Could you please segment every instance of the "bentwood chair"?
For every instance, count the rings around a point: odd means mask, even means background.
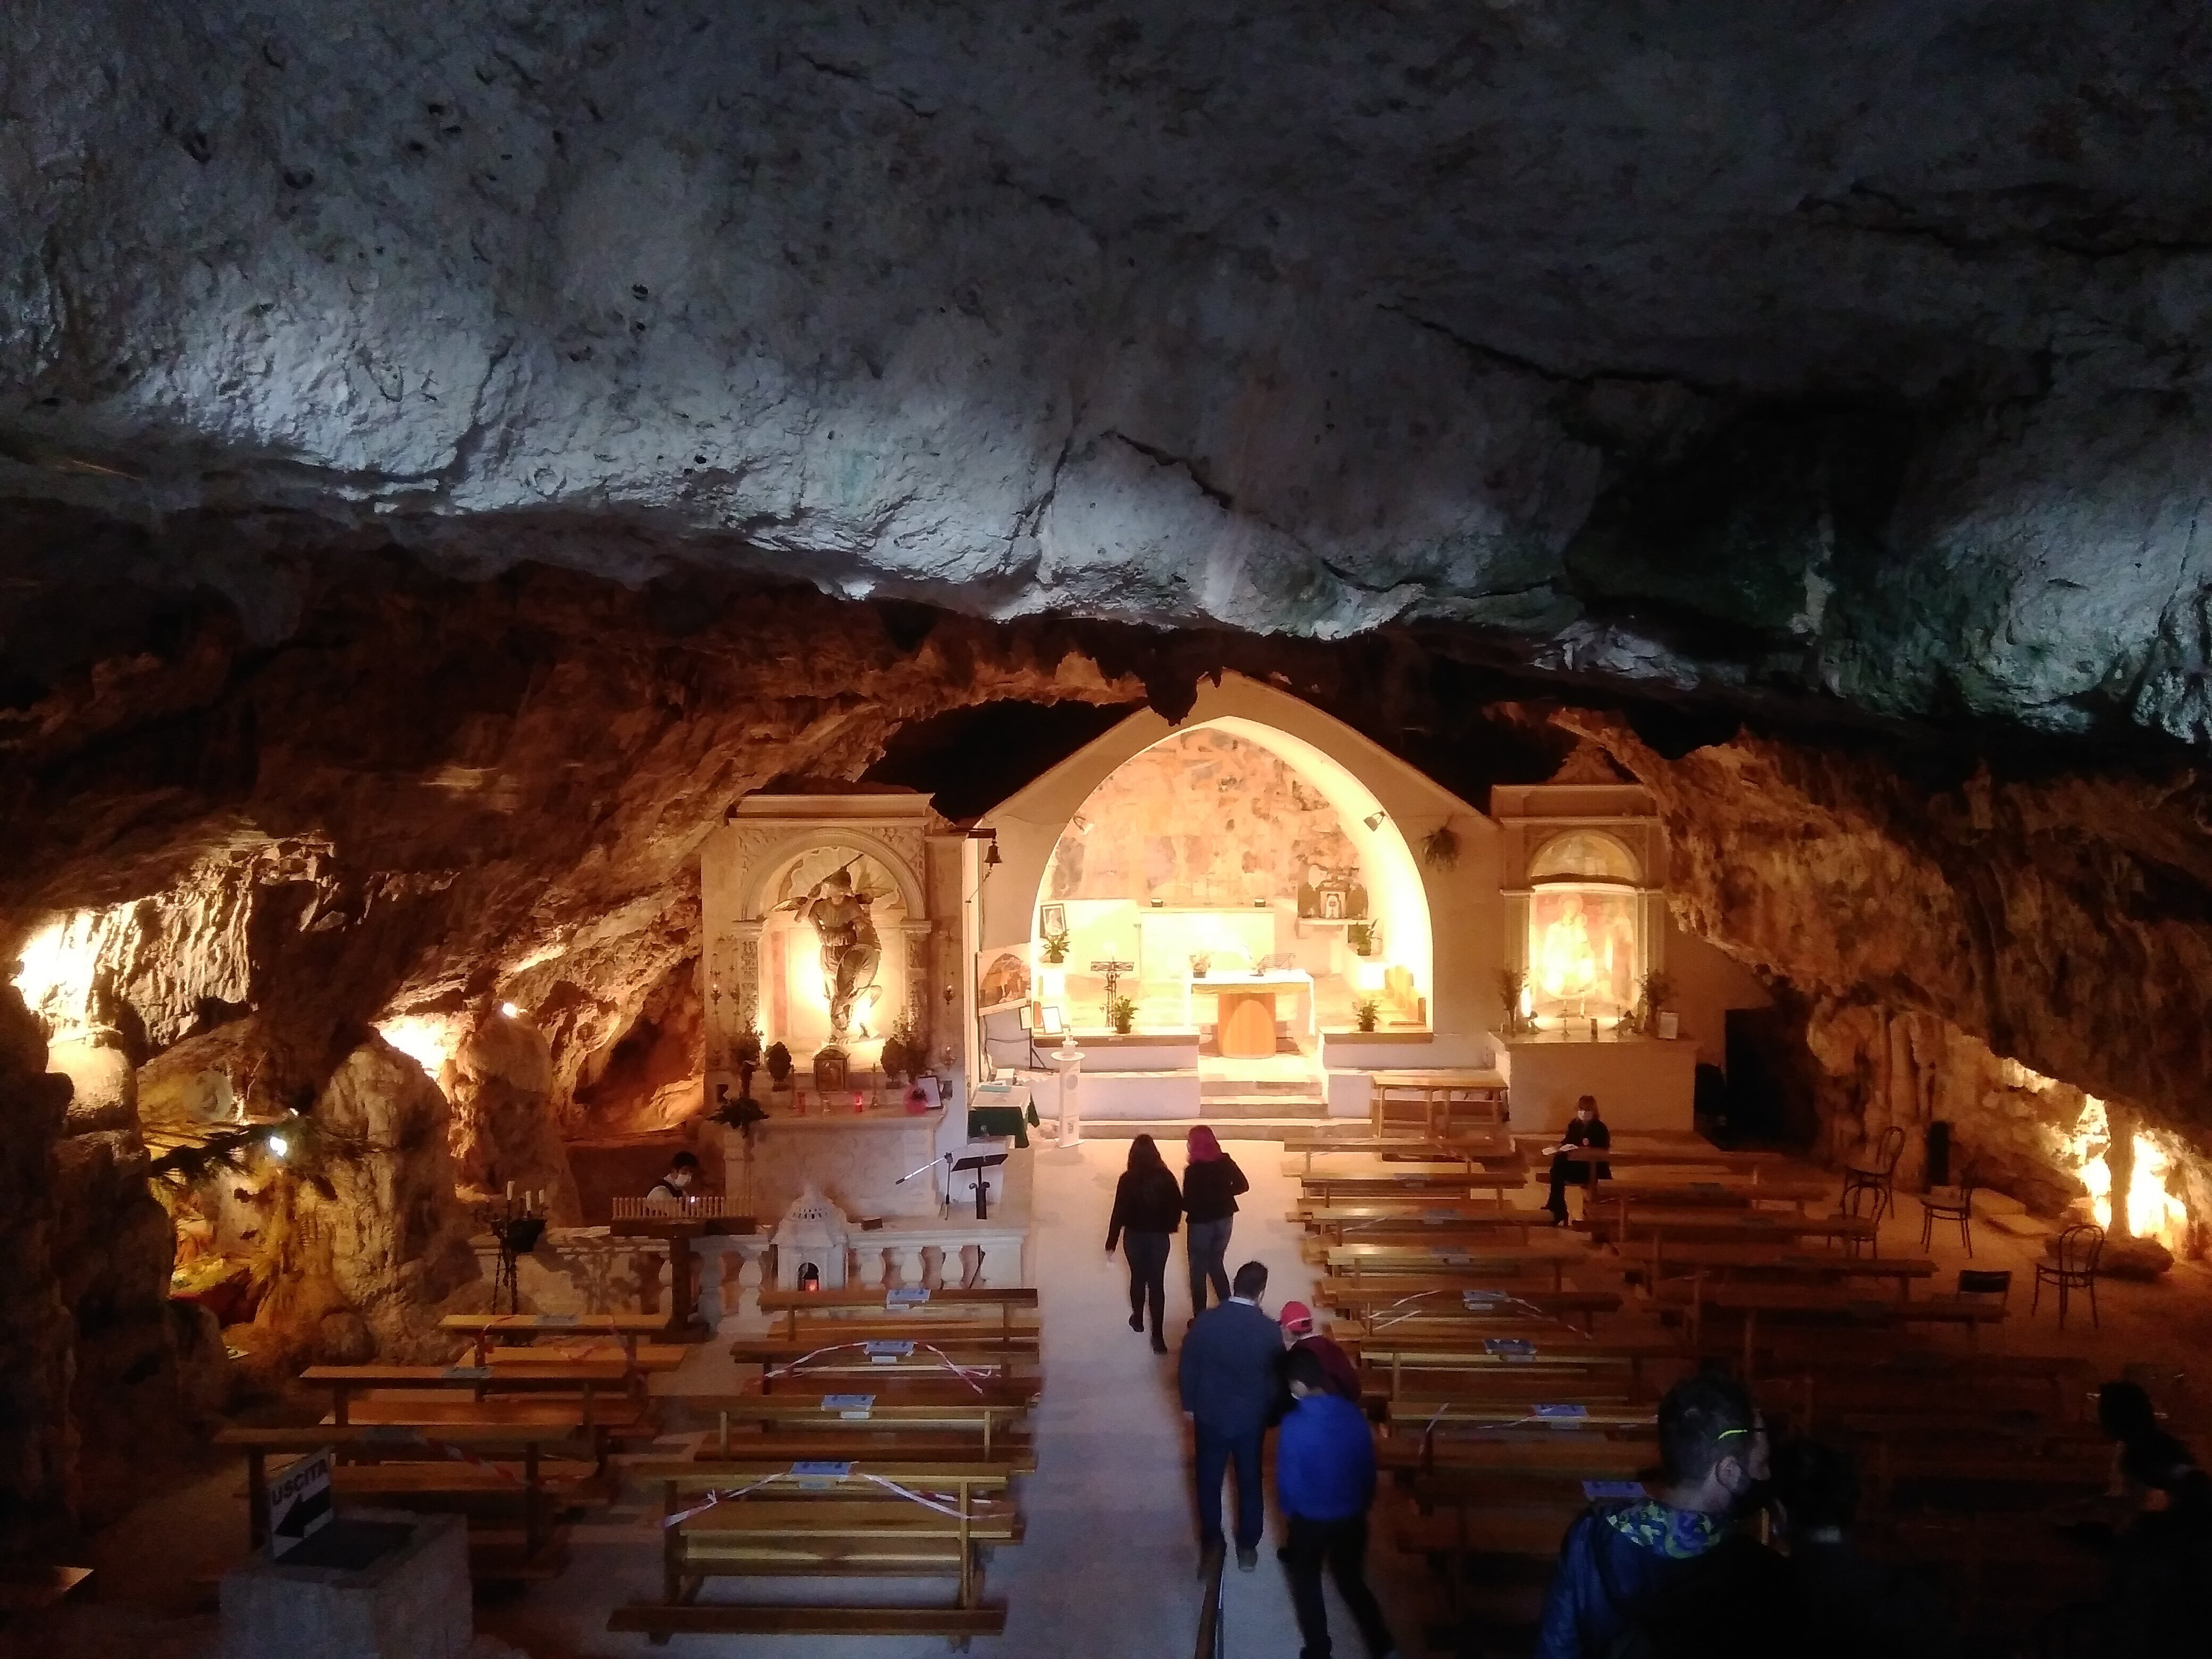
[[[1963,1172],[1961,1180],[1955,1188],[1933,1189],[1920,1197],[1924,1216],[1919,1246],[1923,1253],[1929,1248],[1933,1227],[1939,1221],[1958,1224],[1965,1252],[1972,1260],[1973,1254],[1971,1227],[1974,1194],[1978,1183],[1977,1169],[1970,1164]]]
[[[2059,1327],[2064,1328],[2069,1290],[2086,1289],[2090,1300],[2094,1326],[2099,1325],[2095,1287],[2098,1265],[2106,1236],[2104,1229],[2091,1223],[2080,1223],[2065,1228],[2053,1243],[2051,1257],[2035,1262],[2035,1291],[2031,1305],[2032,1316],[2037,1309],[2043,1284],[2049,1283],[2057,1287]]]
[[[1963,1297],[1977,1297],[1994,1299],[2001,1305],[2008,1304],[2014,1274],[2008,1269],[1961,1269],[1957,1275],[1957,1293]]]
[[[1880,1188],[1870,1184],[1846,1186],[1838,1213],[1848,1218],[1869,1220],[1873,1223],[1877,1233],[1884,1206],[1883,1197]],[[1878,1238],[1846,1238],[1842,1242],[1846,1255],[1856,1256],[1863,1251],[1879,1256]]]
[[[1885,1129],[1875,1144],[1875,1155],[1869,1165],[1846,1165],[1842,1204],[1847,1212],[1856,1213],[1851,1208],[1851,1194],[1855,1188],[1869,1188],[1880,1195],[1873,1214],[1877,1224],[1883,1214],[1894,1207],[1894,1175],[1906,1143],[1905,1131],[1897,1125]]]

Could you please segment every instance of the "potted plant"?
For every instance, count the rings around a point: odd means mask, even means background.
[[[769,1047],[765,1054],[765,1063],[770,1075],[774,1091],[781,1091],[790,1088],[793,1071],[793,1057],[787,1045],[779,1040]]]
[[[1358,1030],[1363,1033],[1372,1033],[1376,1030],[1380,1013],[1380,1006],[1377,999],[1369,998],[1354,1004],[1353,1012]]]
[[[1202,951],[1190,955],[1189,964],[1192,975],[1195,978],[1206,978],[1210,971],[1212,957],[1210,953]]]
[[[1358,920],[1348,922],[1346,928],[1346,942],[1355,955],[1366,958],[1371,954],[1376,944],[1376,923],[1367,920]]]
[[[1042,934],[1041,941],[1042,962],[1046,964],[1058,965],[1065,963],[1070,945],[1070,935],[1066,930]]]
[[[1655,970],[1645,975],[1641,982],[1641,994],[1637,1029],[1663,1040],[1674,1040],[1679,1034],[1679,1014],[1664,1008],[1672,994],[1671,981],[1663,972]]]
[[[758,1066],[763,1058],[763,1037],[757,1029],[748,1028],[735,1038],[732,1048],[732,1058],[739,1066]]]
[[[1135,1001],[1126,994],[1117,994],[1108,1000],[1105,1005],[1105,1013],[1110,1027],[1116,1034],[1126,1035],[1131,1033],[1137,1008]]]
[[[1499,990],[1504,1007],[1504,1031],[1508,1036],[1520,1035],[1525,1028],[1521,1002],[1528,981],[1525,969],[1500,969],[1498,976]]]

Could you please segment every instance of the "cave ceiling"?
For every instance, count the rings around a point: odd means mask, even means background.
[[[2203,354],[2212,310],[2212,19],[2192,4],[1896,0],[1844,9],[1818,3],[1146,4],[226,3],[183,7],[22,0],[0,46],[0,489],[17,525],[0,615],[15,674],[37,684],[121,611],[212,593],[264,648],[300,628],[324,564],[368,543],[471,582],[533,561],[631,585],[687,568],[940,605],[985,619],[1049,614],[1334,639],[1391,623],[1443,629],[1495,663],[1676,694],[1908,719],[1964,715],[2052,735],[2133,730],[2190,745],[2206,735]]]

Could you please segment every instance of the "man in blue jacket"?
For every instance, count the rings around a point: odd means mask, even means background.
[[[1235,1273],[1231,1298],[1199,1316],[1186,1334],[1178,1362],[1182,1408],[1194,1419],[1201,1560],[1222,1542],[1221,1493],[1224,1471],[1234,1462],[1237,1486],[1237,1553],[1240,1570],[1254,1571],[1264,1522],[1261,1480],[1261,1441],[1273,1406],[1282,1344],[1279,1326],[1258,1305],[1269,1276],[1264,1264],[1249,1261]]]
[[[1781,1559],[1744,1535],[1735,1522],[1759,1506],[1770,1470],[1765,1427],[1742,1384],[1715,1373],[1700,1373],[1675,1384],[1661,1401],[1657,1424],[1665,1486],[1659,1496],[1620,1505],[1595,1505],[1569,1528],[1543,1608],[1535,1659],[1672,1659],[1677,1655],[1722,1659],[1780,1652],[1786,1604]]]
[[[1368,1515],[1376,1488],[1376,1465],[1371,1432],[1361,1407],[1332,1390],[1327,1370],[1316,1352],[1293,1348],[1285,1364],[1293,1404],[1279,1432],[1276,1466],[1279,1499],[1288,1520],[1288,1540],[1282,1552],[1304,1644],[1300,1659],[1330,1659],[1333,1650],[1322,1587],[1322,1568],[1327,1565],[1373,1659],[1383,1659],[1395,1650],[1383,1615],[1364,1577]]]

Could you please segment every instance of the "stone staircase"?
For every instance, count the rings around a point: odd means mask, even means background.
[[[1198,1121],[1207,1122],[1223,1139],[1278,1140],[1310,1131],[1327,1116],[1327,1104],[1319,1077],[1307,1073],[1293,1077],[1245,1077],[1209,1073],[1200,1080],[1201,1117],[1198,1120],[1085,1119],[1083,1127],[1085,1139],[1129,1139],[1139,1133],[1150,1133],[1161,1139],[1179,1139]]]

